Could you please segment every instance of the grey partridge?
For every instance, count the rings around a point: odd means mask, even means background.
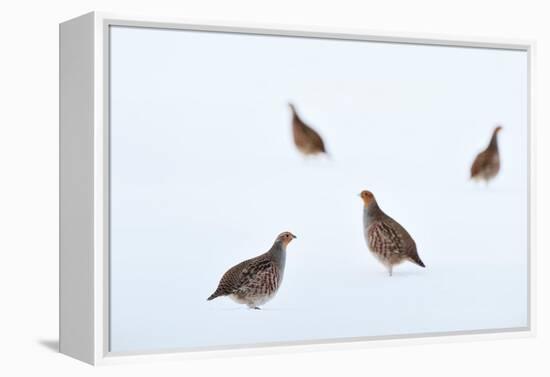
[[[479,153],[476,157],[471,167],[471,179],[478,180],[483,180],[487,183],[495,177],[500,172],[500,158],[497,135],[502,130],[502,126],[497,126],[494,130],[488,146],[485,150]]]
[[[294,142],[297,148],[303,155],[308,156],[323,154],[327,154],[327,152],[322,138],[316,131],[304,122],[298,114],[293,104],[288,104],[292,112],[292,130]]]
[[[296,236],[289,232],[284,232],[279,234],[272,246],[266,253],[251,259],[246,260],[230,268],[222,277],[215,292],[206,300],[210,301],[220,296],[228,296],[236,302],[242,304],[246,304],[249,308],[258,309],[275,296],[282,282],[285,267],[286,253],[286,247]]]
[[[380,208],[373,194],[369,191],[361,191],[360,196],[364,202],[363,221],[364,235],[369,249],[379,261],[387,267],[390,276],[392,276],[394,266],[405,261],[410,261],[424,268],[425,266],[418,254],[415,242],[408,232],[396,221],[384,213]]]

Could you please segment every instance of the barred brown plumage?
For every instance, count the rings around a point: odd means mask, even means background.
[[[273,245],[269,251],[257,257],[246,260],[230,268],[222,277],[215,292],[206,300],[211,300],[220,296],[228,296],[238,303],[245,304],[251,308],[257,309],[275,296],[281,284],[285,266],[286,254],[286,247],[296,236],[289,232],[283,232],[276,239]]]
[[[497,126],[494,130],[489,144],[486,149],[479,153],[472,164],[471,169],[471,179],[478,180],[483,180],[487,183],[499,173],[500,169],[500,154],[499,152],[497,135],[502,130],[502,126]]]
[[[323,140],[319,134],[302,120],[295,109],[294,105],[288,104],[292,112],[292,130],[294,142],[298,150],[305,155],[314,155],[323,153],[327,154]]]
[[[418,255],[415,242],[408,232],[396,221],[384,213],[379,207],[373,194],[369,191],[363,191],[359,194],[364,203],[363,221],[364,235],[369,249],[377,258],[382,263],[388,268],[389,274],[392,277],[393,266],[402,262],[408,260],[422,267],[426,267]]]

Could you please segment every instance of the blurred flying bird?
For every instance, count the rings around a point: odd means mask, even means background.
[[[403,227],[393,219],[387,215],[380,209],[374,196],[370,191],[361,191],[360,196],[364,202],[363,219],[363,227],[365,239],[370,250],[378,260],[388,268],[389,275],[392,276],[393,266],[405,261],[410,261],[422,267],[425,267],[417,252],[415,241]]]
[[[322,154],[327,154],[323,140],[319,134],[312,128],[305,123],[303,121],[298,114],[293,104],[289,103],[289,106],[292,112],[292,129],[294,141],[297,148],[302,154],[306,156]]]
[[[495,177],[499,173],[500,167],[500,158],[497,137],[502,128],[501,126],[497,126],[494,130],[489,144],[486,149],[477,155],[471,167],[471,179],[478,180],[483,180],[487,183]]]
[[[258,309],[264,304],[273,298],[277,292],[281,284],[285,267],[286,251],[287,246],[296,236],[289,232],[284,232],[279,234],[269,251],[257,257],[243,261],[228,270],[222,277],[216,290],[207,300],[209,301],[220,296],[228,296],[238,303],[247,305],[249,308]]]

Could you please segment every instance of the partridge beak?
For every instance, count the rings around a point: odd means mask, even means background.
[[[291,234],[294,240],[295,239],[298,238],[293,234]]]

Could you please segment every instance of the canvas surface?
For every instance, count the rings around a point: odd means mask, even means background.
[[[510,328],[527,326],[527,53],[519,51],[459,48],[116,27],[111,32],[111,351],[148,351],[166,349]],[[283,283],[276,297],[260,311],[250,310],[223,297],[207,303],[222,274],[236,263],[267,251],[277,234],[287,229],[299,237],[288,248]],[[408,263],[396,267],[392,278],[366,248],[362,228],[362,202],[356,195],[365,188],[374,192],[381,207],[412,233],[427,269]],[[468,181],[469,168],[476,154],[486,146],[495,123],[504,125],[499,139],[503,170],[487,187]],[[322,134],[331,158],[302,158],[292,143],[288,102],[293,102],[302,117]]]

